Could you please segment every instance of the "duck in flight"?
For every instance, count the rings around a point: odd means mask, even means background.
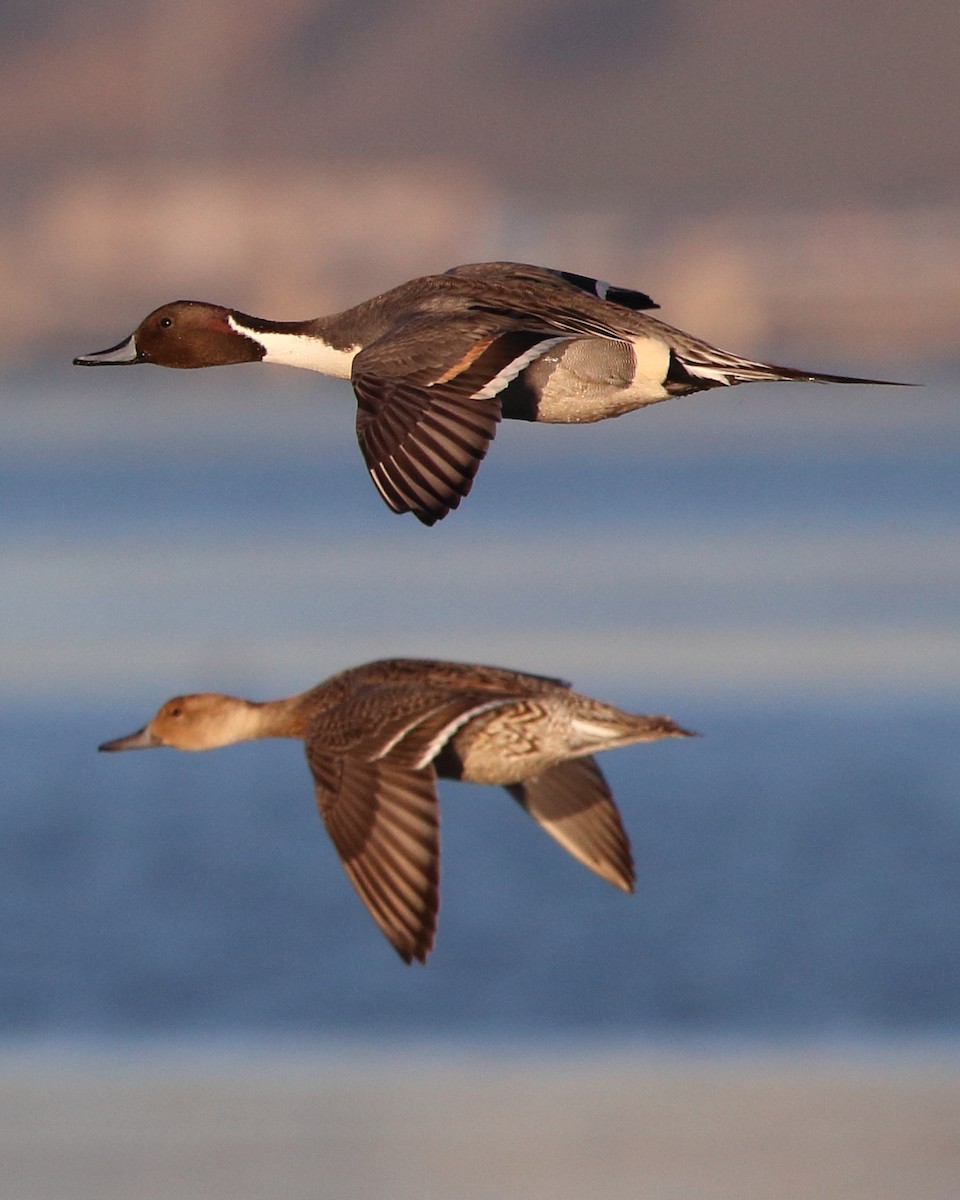
[[[146,317],[131,336],[107,350],[76,357],[76,366],[151,364],[180,369],[254,362],[281,363],[351,380],[358,401],[357,436],[367,468],[384,501],[396,513],[410,512],[428,526],[443,518],[467,495],[501,418],[572,424],[600,421],[674,397],[723,386],[766,381],[885,384],[893,381],[841,376],[779,366],[730,354],[649,316],[658,306],[644,294],[570,272],[514,263],[463,265],[441,274],[417,278],[335,315],[296,322],[265,320],[214,304],[182,300],[163,305]]]
[[[374,662],[339,673],[312,689],[289,698],[259,703],[214,692],[173,697],[140,731],[100,745],[103,752],[168,746],[183,750],[205,750],[257,738],[288,737],[303,740],[321,818],[350,879],[371,916],[405,962],[424,962],[433,944],[438,906],[439,860],[437,777],[502,786],[552,838],[585,866],[621,890],[632,892],[635,878],[629,842],[609,788],[592,755],[601,750],[690,734],[668,717],[630,714],[571,690],[564,681],[500,668],[435,660],[397,659]]]

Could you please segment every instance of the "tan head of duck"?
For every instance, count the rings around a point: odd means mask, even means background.
[[[264,346],[243,334],[230,321],[231,309],[203,302],[180,300],[163,305],[148,315],[129,338],[108,349],[75,358],[74,365],[128,365],[147,363],[174,368],[186,369],[261,361],[264,355]]]
[[[97,749],[108,752],[161,747],[169,747],[186,751],[198,751],[217,748],[262,735],[259,706],[249,701],[218,693],[200,693],[175,697],[167,701],[143,728],[129,735],[101,744]]]

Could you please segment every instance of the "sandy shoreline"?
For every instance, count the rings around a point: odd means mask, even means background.
[[[171,1053],[0,1051],[0,1192],[6,1200],[346,1200],[376,1197],[417,1200],[564,1200],[575,1197],[674,1200],[942,1200],[960,1194],[960,1052],[949,1051],[631,1051],[544,1057],[508,1051],[360,1053],[285,1050],[266,1054],[179,1050]]]

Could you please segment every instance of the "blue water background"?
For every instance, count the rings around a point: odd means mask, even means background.
[[[355,446],[349,388],[302,373],[248,367],[192,374],[144,369],[8,374],[0,404],[0,754],[0,1035],[35,1037],[194,1034],[554,1038],[719,1033],[956,1034],[960,1019],[960,370],[929,372],[922,390],[751,387],[680,401],[587,429],[504,426],[464,507],[432,531],[388,513],[370,485]],[[385,654],[424,654],[486,661],[563,675],[582,689],[639,711],[668,712],[704,737],[614,752],[601,759],[635,844],[638,893],[625,898],[571,861],[500,791],[444,784],[442,901],[438,945],[426,969],[402,966],[350,889],[314,811],[310,778],[296,742],[257,743],[206,754],[97,755],[96,744],[139,727],[169,694],[202,687],[264,697],[295,692],[346,666]]]

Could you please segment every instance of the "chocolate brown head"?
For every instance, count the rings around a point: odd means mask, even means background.
[[[106,350],[74,358],[74,365],[127,365],[146,363],[181,369],[235,364],[262,360],[265,352],[262,345],[241,331],[231,322],[232,311],[224,307],[203,302],[179,300],[162,306],[147,316],[129,338]]]

